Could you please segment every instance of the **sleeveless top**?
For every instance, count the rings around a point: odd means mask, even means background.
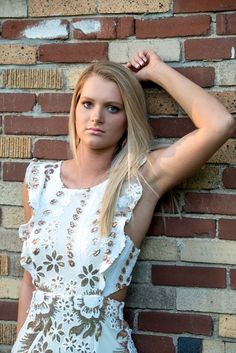
[[[93,187],[81,189],[71,189],[63,185],[60,176],[61,162],[31,162],[27,169],[25,179],[29,193],[29,204],[33,209],[33,214],[29,222],[20,226],[19,231],[20,237],[23,241],[23,247],[20,261],[22,266],[31,274],[32,280],[36,289],[33,294],[27,317],[19,333],[16,341],[12,349],[12,353],[36,353],[40,352],[49,353],[137,353],[131,335],[131,331],[123,317],[124,302],[120,302],[109,298],[109,295],[130,284],[132,271],[140,251],[124,231],[125,224],[130,221],[134,209],[142,195],[142,186],[138,179],[125,183],[117,200],[111,232],[107,236],[101,237],[99,233],[99,220],[101,204],[106,186],[107,180]]]
[[[130,237],[124,232],[125,225],[131,218],[133,210],[142,195],[142,185],[138,179],[129,183],[124,184],[117,202],[111,233],[103,237],[99,235],[98,221],[103,196],[107,184],[107,180],[93,187],[82,189],[71,189],[64,186],[60,178],[61,162],[52,163],[38,162],[31,162],[26,172],[25,180],[27,184],[29,193],[29,204],[33,209],[33,216],[29,222],[20,226],[19,235],[24,241],[20,263],[31,275],[36,288],[48,291],[74,291],[78,294],[82,295],[86,293],[97,293],[107,296],[130,284],[132,271],[140,251],[134,244]]]

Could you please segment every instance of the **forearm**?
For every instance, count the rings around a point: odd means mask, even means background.
[[[18,308],[17,327],[17,335],[20,330],[26,319],[31,301],[34,288],[34,287],[30,281],[30,276],[29,274],[25,272],[24,276],[21,283],[20,289],[19,300]]]
[[[215,98],[190,80],[179,73],[174,69],[162,62],[157,65],[158,66],[157,70],[153,72],[152,81],[156,83],[165,89],[176,101],[183,109],[191,119],[197,128],[202,128],[206,127],[215,130],[220,130],[224,128],[229,128],[231,124],[233,130],[234,120],[223,105]]]

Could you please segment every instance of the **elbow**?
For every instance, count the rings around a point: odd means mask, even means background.
[[[231,114],[227,113],[227,114],[222,121],[222,122],[219,127],[219,132],[225,136],[226,138],[230,138],[235,131],[236,127],[236,120]]]

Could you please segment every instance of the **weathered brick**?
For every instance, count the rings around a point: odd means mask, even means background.
[[[70,106],[72,97],[72,94],[68,93],[46,93],[42,94],[39,94],[38,99],[38,101],[40,105],[43,112],[58,112],[62,113],[71,111],[70,110]]]
[[[149,262],[139,261],[138,261],[135,267],[133,272],[132,283],[150,283],[151,281],[151,265]]]
[[[213,339],[204,339],[202,343],[203,343],[202,349],[202,353],[220,353],[224,352],[224,342],[222,341],[216,340],[215,338]]]
[[[188,237],[206,237],[206,236],[211,238],[215,237],[216,229],[216,224],[215,220],[207,219],[196,218],[174,217],[170,217],[154,216],[151,223],[150,227],[148,231],[148,234],[159,236]]]
[[[208,35],[210,28],[210,24],[211,18],[207,15],[197,16],[186,16],[170,17],[161,19],[145,20],[136,20],[136,39],[157,38],[178,37],[183,36]]]
[[[222,61],[224,62],[219,62],[214,64],[216,76],[216,85],[223,86],[230,86],[235,85],[236,79],[236,63],[232,61],[232,62],[227,61],[227,62]]]
[[[2,276],[9,275],[8,259],[8,256],[3,254],[1,255],[0,256],[0,275]]]
[[[218,59],[235,59],[235,51],[234,47],[236,46],[236,38],[232,37],[233,38],[219,38],[197,39],[187,39],[184,44],[185,60],[200,60],[213,59],[211,60]]]
[[[153,134],[155,138],[179,137],[182,137],[188,133],[189,133],[195,129],[194,125],[193,124],[190,119],[186,118],[178,118],[171,116],[166,116],[164,117],[155,117],[149,118],[149,123],[151,127],[152,131]],[[155,102],[154,97],[151,101],[154,105]],[[177,111],[177,106],[175,111],[176,113]]]
[[[226,287],[226,270],[222,268],[201,267],[195,266],[178,266],[156,265],[152,265],[152,283],[155,285],[178,286],[191,287],[224,288]]]
[[[213,167],[208,165],[204,165],[194,176],[188,178],[187,180],[179,185],[179,188],[190,189],[198,189],[196,190],[205,189],[216,189],[220,188],[221,180],[220,176],[219,169],[218,167]]]
[[[4,72],[2,71],[0,71],[0,88],[4,87],[4,81],[3,76]]]
[[[16,324],[8,323],[3,323],[5,322],[1,323],[0,324],[0,344],[2,344],[9,345],[14,343],[16,339]]]
[[[223,182],[225,188],[236,188],[236,168],[231,168],[229,167],[224,169],[222,178]]]
[[[236,219],[220,219],[219,222],[219,237],[220,239],[231,240],[236,240]]]
[[[180,57],[180,44],[179,40],[175,39],[163,39],[159,40],[155,39],[153,40],[139,40],[135,41],[131,40],[123,41],[116,40],[109,43],[109,49],[108,54],[110,62],[111,61],[122,63],[127,63],[130,58],[134,55],[141,49],[152,50],[157,53],[161,56],[163,60],[168,61],[179,61]]]
[[[226,289],[216,289],[182,288],[176,288],[177,296],[176,302],[177,310],[188,311],[206,312],[228,314],[235,314],[236,297],[234,291],[229,291]]]
[[[35,103],[36,98],[34,94],[26,93],[0,93],[0,111],[5,112],[23,112],[30,111],[32,110]]]
[[[166,115],[171,114],[177,114],[178,112],[178,105],[172,97],[166,93],[155,90],[156,91],[146,91],[146,99],[147,103],[148,113],[153,115],[158,114]]]
[[[143,243],[141,252],[139,258],[142,260],[155,260],[174,261],[178,259],[178,254],[177,243],[175,239],[164,239],[146,238]]]
[[[168,0],[164,0],[156,1],[158,0],[148,1],[144,1],[140,0],[134,1],[124,0],[120,0],[119,2],[115,0],[110,0],[109,2],[105,0],[100,0],[98,6],[98,12],[101,13],[145,13],[156,12],[154,13],[160,12],[160,13],[169,11],[170,7],[169,1]]]
[[[66,16],[70,15],[74,16],[78,15],[95,14],[96,12],[96,0],[91,0],[83,1],[78,3],[78,0],[72,0],[68,1],[64,0],[63,1],[59,0],[41,0],[40,7],[37,0],[29,0],[29,15],[32,17],[38,17],[61,16]]]
[[[127,307],[134,308],[148,308],[163,309],[169,310],[174,309],[175,305],[175,290],[172,288],[152,286],[144,284],[132,284],[129,289],[129,293],[126,302]],[[145,297],[144,293],[149,293]]]
[[[1,279],[0,294],[0,298],[13,299],[18,299],[19,289],[20,281],[19,279],[11,278],[5,278],[5,277]],[[1,333],[0,335],[1,337]]]
[[[0,301],[0,320],[12,321],[16,321],[17,315],[17,311],[18,305],[17,301]]]
[[[108,44],[104,42],[100,42],[94,43],[86,42],[88,43],[68,43],[48,44],[40,45],[39,50],[39,61],[46,62],[69,63],[87,63],[92,61],[96,61],[103,60],[107,59]]]
[[[218,99],[226,108],[230,113],[236,113],[236,107],[235,92],[231,91],[227,91],[223,92],[213,92],[212,95]]]
[[[219,336],[234,338],[236,338],[236,315],[220,315],[219,320]]]
[[[139,334],[135,334],[133,338],[134,338],[135,345],[137,348],[139,353],[157,353],[157,346],[158,348],[158,353],[175,353],[175,348],[172,337],[163,336],[145,335]]]
[[[216,20],[216,31],[218,35],[231,35],[236,34],[236,13],[232,13],[230,14],[223,14],[217,15]]]
[[[191,239],[187,239],[182,241],[180,245],[180,258],[182,261],[204,263],[227,264],[235,265],[236,263],[235,253],[236,249],[236,244],[234,241],[216,240]]]
[[[159,312],[150,311],[148,312],[143,312],[139,313],[138,320],[138,329],[144,331],[148,331],[179,334],[182,333],[188,333],[192,334],[210,336],[212,333],[213,326],[212,317],[205,315],[183,314],[180,313],[176,314],[175,313]]]
[[[25,0],[18,0],[17,3],[17,7],[15,0],[6,0],[8,1],[2,0],[1,3],[1,18],[26,17],[27,15],[27,1]]]
[[[0,157],[9,158],[30,158],[31,156],[31,145],[32,143],[31,138],[27,137],[5,136],[0,136]]]
[[[22,65],[35,64],[36,62],[36,47],[31,46],[23,44],[4,44],[0,45],[0,64],[11,64],[18,65],[16,64]]]
[[[4,162],[2,167],[3,173],[3,181],[23,181],[24,179],[26,168],[28,164],[29,163],[13,162]]]
[[[225,342],[225,353],[235,353],[236,351],[236,343],[230,342]]]
[[[215,71],[214,67],[178,67],[180,68],[175,68],[176,70],[194,82],[202,87],[210,87],[214,86],[215,72]]]
[[[212,156],[208,162],[211,163],[236,163],[236,156],[235,151],[236,147],[236,143],[235,139],[229,139],[216,153]]]
[[[68,143],[66,141],[52,140],[38,140],[35,144],[34,151],[33,153],[34,157],[41,159],[66,159],[70,156],[70,152]]]
[[[82,65],[78,65],[75,67],[67,68],[66,72],[67,74],[68,85],[70,89],[74,89],[79,78],[81,74],[88,65],[86,64],[80,64]]]
[[[186,337],[180,337],[179,336],[177,345],[178,353],[197,352],[202,352],[202,339],[198,338]]]
[[[118,38],[120,39],[124,39],[134,34],[134,22],[133,17],[124,17],[120,18],[112,17],[92,17],[94,18],[78,19],[74,19],[72,23],[75,30],[74,33],[74,38],[79,39],[114,39]]]
[[[40,89],[44,88],[51,89],[61,89],[63,85],[63,80],[62,71],[58,69],[32,69],[26,68],[28,69],[8,69],[4,71],[3,76],[4,86],[10,88],[27,88]]]
[[[20,254],[16,253],[18,254],[13,253],[15,254],[9,254],[9,276],[14,277],[21,277],[23,276],[23,272],[24,270],[20,263]]]
[[[16,252],[20,252],[22,248],[22,242],[18,236],[18,235],[16,230],[12,230],[0,228],[0,249],[6,251]]]
[[[68,31],[68,21],[64,20],[55,19],[51,20],[24,20],[8,20],[3,22],[2,29],[2,37],[8,39],[17,39],[21,38],[36,39],[67,39],[69,34]]]
[[[225,1],[219,0],[200,0],[196,2],[195,0],[174,0],[174,13],[178,13],[197,12],[203,12],[212,11],[216,12],[217,11],[234,10],[236,9],[236,5],[234,0],[229,0]]]
[[[4,131],[6,134],[29,135],[46,135],[48,136],[67,135],[68,131],[67,124],[68,126],[68,121],[67,117],[52,117],[48,118],[44,117],[17,116],[16,116],[6,116],[4,120]]]
[[[236,214],[236,195],[231,194],[215,194],[201,193],[199,194],[190,192],[185,194],[185,204],[184,209],[186,212],[219,214],[234,215]]]
[[[21,206],[22,204],[22,184],[20,183],[4,182],[0,181],[0,204],[7,205],[14,205]]]
[[[12,206],[2,206],[2,218],[1,223],[3,227],[8,228],[14,228],[18,229],[19,225],[24,223],[23,210],[23,208],[22,207]]]
[[[230,285],[232,289],[236,289],[236,269],[230,269]]]

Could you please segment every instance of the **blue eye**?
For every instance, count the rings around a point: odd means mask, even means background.
[[[90,109],[92,105],[92,103],[88,101],[86,101],[82,103],[83,105],[86,109]]]
[[[118,107],[111,105],[107,107],[108,111],[111,113],[116,113],[120,111],[120,109]]]

